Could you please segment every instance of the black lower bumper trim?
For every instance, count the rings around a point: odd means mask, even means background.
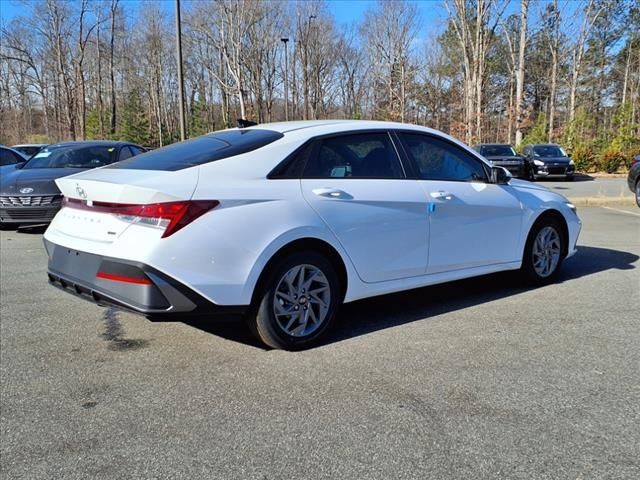
[[[188,317],[235,316],[245,314],[248,306],[220,306],[203,297],[192,289],[154,268],[144,264],[91,254],[61,247],[45,240],[45,245],[49,255],[48,278],[51,285],[75,296],[99,305],[111,307],[146,316],[181,319]],[[96,272],[104,270],[125,272],[129,274],[138,272],[150,281],[143,285],[129,284],[96,278]]]

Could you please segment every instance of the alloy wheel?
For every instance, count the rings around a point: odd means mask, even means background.
[[[548,277],[554,273],[560,261],[561,253],[561,241],[560,236],[555,228],[551,226],[546,226],[539,231],[534,242],[532,252],[533,266],[536,274],[543,278]]]
[[[331,300],[331,290],[329,282],[323,272],[313,265],[304,264],[295,266],[286,272],[276,287],[273,299],[273,309],[278,327],[286,334],[295,337],[303,337],[314,333],[326,320]]]

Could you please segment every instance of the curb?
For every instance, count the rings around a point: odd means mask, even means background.
[[[600,206],[619,205],[636,206],[635,199],[633,196],[623,197],[567,197],[574,205],[579,206]]]

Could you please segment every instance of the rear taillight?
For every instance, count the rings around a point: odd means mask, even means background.
[[[64,197],[63,202],[63,207],[72,208],[114,215],[124,221],[165,229],[161,238],[167,237],[184,227],[202,215],[218,206],[220,201],[214,200],[183,201],[149,204],[131,204],[88,201]]]

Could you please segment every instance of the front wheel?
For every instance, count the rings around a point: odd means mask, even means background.
[[[294,253],[280,260],[268,273],[258,298],[257,311],[248,318],[250,328],[263,343],[272,348],[290,350],[298,350],[314,346],[328,329],[332,323],[341,300],[341,292],[340,283],[334,267],[324,255],[314,251],[304,251]]]
[[[531,230],[525,246],[521,271],[525,279],[531,283],[538,285],[542,285],[550,283],[554,280],[558,273],[563,260],[563,254],[566,250],[565,246],[566,240],[563,235],[561,226],[558,220],[551,218],[543,218],[534,224]]]
[[[635,191],[635,196],[636,202],[638,207],[640,207],[640,179],[636,182]]]

